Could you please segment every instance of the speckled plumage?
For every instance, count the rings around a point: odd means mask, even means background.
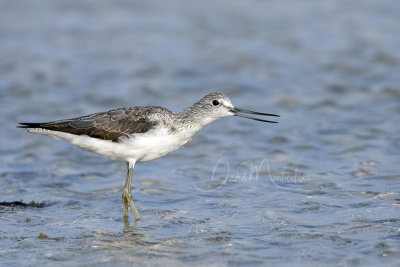
[[[83,149],[106,156],[112,159],[128,162],[128,173],[123,193],[124,209],[124,216],[127,217],[127,203],[129,203],[135,215],[136,219],[140,219],[131,197],[131,182],[132,170],[136,162],[148,161],[158,158],[178,149],[191,139],[198,131],[208,124],[218,119],[229,116],[239,116],[265,122],[274,122],[244,115],[241,113],[269,116],[276,116],[278,115],[255,112],[234,107],[229,98],[220,93],[210,93],[191,106],[186,108],[179,113],[175,113],[163,107],[153,106],[122,108],[75,118],[42,123],[20,123],[20,128],[26,128],[27,132],[50,136],[67,141]]]

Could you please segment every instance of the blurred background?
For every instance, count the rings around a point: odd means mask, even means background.
[[[312,265],[326,264],[356,266],[400,263],[400,182],[400,33],[400,2],[395,0],[279,1],[248,0],[244,1],[146,1],[142,0],[0,1],[0,201],[34,201],[45,204],[43,208],[0,206],[0,263],[24,265],[83,264],[184,264],[245,265],[249,264]],[[15,127],[18,122],[39,122],[74,117],[125,106],[160,105],[177,112],[213,91],[225,92],[238,107],[282,115],[277,126],[236,118],[227,118],[209,125],[182,149],[156,161],[136,165],[133,181],[134,200],[143,218],[139,225],[123,226],[121,194],[125,176],[125,165],[78,149],[66,143],[26,133]],[[50,238],[38,239],[40,231]]]

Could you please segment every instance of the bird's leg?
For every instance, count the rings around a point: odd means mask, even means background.
[[[126,182],[123,191],[122,196],[123,204],[123,208],[124,218],[128,218],[128,202],[132,210],[136,220],[140,220],[140,217],[138,212],[134,204],[131,191],[131,187],[133,170],[135,162],[128,162],[128,170],[126,178]]]

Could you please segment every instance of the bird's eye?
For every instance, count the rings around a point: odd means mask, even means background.
[[[218,100],[213,100],[212,104],[215,106],[218,106],[220,104]]]

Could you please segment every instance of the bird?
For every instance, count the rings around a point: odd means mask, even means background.
[[[20,123],[17,127],[26,129],[27,132],[47,136],[66,141],[82,149],[102,155],[114,160],[126,162],[128,167],[125,183],[122,194],[123,210],[124,219],[128,220],[128,205],[130,206],[136,221],[140,220],[139,213],[133,201],[131,189],[133,170],[136,163],[153,160],[179,149],[193,137],[202,128],[214,121],[229,116],[236,116],[258,121],[270,123],[277,123],[276,121],[266,120],[251,115],[280,117],[275,114],[257,112],[241,108],[235,107],[226,95],[217,92],[209,93],[191,106],[185,108],[180,112],[175,113],[161,106],[147,106],[125,107],[69,119],[65,119],[42,123]]]

